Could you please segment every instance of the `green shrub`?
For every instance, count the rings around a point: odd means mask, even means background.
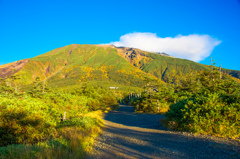
[[[140,112],[155,113],[159,113],[163,114],[167,112],[169,109],[170,104],[176,101],[177,96],[178,95],[174,94],[174,90],[172,86],[170,85],[160,84],[160,86],[158,88],[158,92],[152,91],[150,92],[152,93],[147,93],[146,91],[141,93],[141,97],[139,98],[133,98],[130,103],[130,104],[134,106],[135,111]],[[159,110],[158,112],[157,106],[157,102],[158,100]],[[153,88],[149,89],[152,90]]]
[[[88,105],[90,110],[94,111],[100,109],[101,108],[101,104],[100,104],[99,100],[93,99],[89,99],[87,103],[87,105]]]
[[[47,93],[38,98],[42,101],[47,104],[52,111],[55,111],[55,114],[57,114],[57,117],[62,116],[65,111],[67,112],[66,114],[66,118],[70,118],[77,117],[81,116],[82,114],[87,112],[87,108],[86,106],[89,99],[88,98],[84,96],[80,96],[67,93]]]
[[[82,129],[86,129],[96,126],[94,125],[98,125],[102,122],[100,121],[96,118],[92,118],[87,116],[83,116],[85,117],[73,118],[72,119],[63,121],[60,125],[62,127],[66,127],[66,126],[70,127],[74,126],[84,128]]]
[[[88,98],[87,103],[87,105],[91,111],[100,110],[104,110],[108,107],[115,106],[113,105],[118,105],[118,99],[117,95],[114,91],[101,88],[101,87],[89,85],[85,85],[80,88],[76,90],[71,92],[71,94],[74,94]]]
[[[225,97],[227,96],[214,93],[211,94],[207,94],[197,95],[195,97],[186,99],[179,102],[170,106],[170,111],[165,114],[166,117],[165,122],[166,125],[174,130],[189,131],[197,133],[208,134],[225,137],[240,138],[240,104],[239,97],[232,95],[230,99]]]
[[[37,99],[32,98],[22,99],[17,98],[9,99],[5,97],[0,97],[0,145],[3,146],[10,144],[27,143],[31,143],[39,141],[47,138],[56,136],[55,128],[57,121],[55,117],[54,112],[43,102]]]

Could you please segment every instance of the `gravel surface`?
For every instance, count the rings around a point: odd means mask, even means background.
[[[91,158],[98,159],[106,159],[110,158],[121,159],[119,158],[128,159],[136,159],[173,158],[173,159],[178,158],[186,159],[187,158],[220,159],[224,158],[225,159],[236,158],[240,159],[240,142],[236,140],[225,139],[204,135],[198,135],[185,132],[179,132],[169,131],[160,124],[159,119],[164,119],[163,115],[144,114],[134,113],[133,107],[125,105],[121,105],[117,111],[113,111],[106,114],[104,119],[105,119],[106,128],[103,132],[97,139],[94,146],[95,151]]]

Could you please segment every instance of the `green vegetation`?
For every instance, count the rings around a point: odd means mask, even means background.
[[[149,89],[145,89],[141,98],[135,98],[131,100],[131,104],[134,105],[136,111],[140,112],[159,113],[165,113],[165,119],[162,123],[167,127],[174,130],[195,132],[193,133],[209,134],[222,137],[239,138],[240,134],[240,84],[230,77],[225,74],[221,76],[219,71],[215,68],[212,70],[205,70],[192,72],[183,77],[175,81],[179,84],[174,85],[170,84],[157,86],[158,83],[152,84],[148,84]],[[159,91],[158,92],[150,91],[153,87],[157,87]],[[159,102],[159,112],[157,109],[157,99]]]
[[[101,118],[101,113],[118,108],[118,103],[122,102],[129,103],[134,106],[136,112],[155,113],[165,114],[164,125],[170,129],[233,138],[239,138],[240,130],[240,87],[239,80],[227,74],[238,76],[239,72],[223,69],[221,73],[213,66],[202,65],[191,61],[164,56],[135,49],[122,49],[109,46],[83,45],[69,45],[33,58],[17,73],[0,80],[0,158],[83,158],[91,152],[94,139],[100,132],[104,124]],[[119,87],[111,91],[110,87]],[[132,94],[130,102],[129,94]]]
[[[179,76],[181,76],[189,72],[197,70],[209,69],[207,66],[191,61],[183,59],[179,59],[165,56],[163,56],[151,53],[148,53],[149,56],[152,60],[148,62],[144,63],[144,65],[140,66],[141,69],[145,72],[146,72],[150,73],[163,80],[166,82],[170,82],[175,81],[175,79]]]
[[[240,96],[240,85],[235,81],[227,76],[223,76],[222,79],[217,69],[212,71],[202,71],[195,74],[187,76],[186,78],[182,80],[182,84],[176,87],[176,93],[179,93],[178,102],[170,106],[170,110],[165,114],[166,118],[165,123],[166,121],[167,125],[176,130],[185,130],[197,133],[208,134],[218,136],[235,138],[239,138],[240,130],[240,104],[239,100]]]
[[[29,87],[26,85],[31,85],[32,81],[39,77],[40,81],[44,81],[49,87],[54,88],[59,88],[57,87],[80,85],[86,82],[93,82],[95,81],[112,84],[116,84],[120,86],[140,87],[143,83],[144,76],[152,76],[144,72],[130,64],[125,58],[120,56],[116,48],[110,46],[106,47],[91,45],[70,45],[60,48],[59,48],[39,56],[33,58],[16,74],[21,78],[19,82],[22,85],[24,85],[23,89],[28,91]]]
[[[165,121],[167,124],[167,126],[175,130],[188,131],[196,133],[207,134],[224,137],[239,138],[240,130],[239,113],[240,105],[239,101],[239,97],[233,95],[229,101],[229,96],[224,96],[223,94],[213,93],[211,94],[207,94],[197,95],[191,98],[179,101],[179,102],[170,106],[170,111],[166,113],[166,117]]]
[[[156,113],[164,114],[165,113],[169,110],[169,106],[173,103],[176,97],[175,96],[173,87],[167,85],[163,83],[154,85],[147,85],[149,86],[145,87],[145,91],[141,92],[141,97],[137,98],[133,98],[130,102],[130,104],[134,106],[136,112]],[[158,92],[154,91],[153,92],[154,88],[157,88]],[[157,104],[158,106],[160,108],[157,108]]]
[[[1,80],[0,87],[1,92],[0,97],[0,158],[70,158],[85,158],[92,150],[92,146],[95,138],[100,133],[103,126],[103,122],[101,115],[103,111],[108,111],[118,106],[117,99],[118,101],[117,94],[113,91],[90,85],[86,85],[75,89],[65,89],[56,91],[47,89],[43,92],[43,86],[38,77],[37,78],[33,85],[32,89],[27,92],[22,91],[15,93],[13,86],[8,86],[9,82],[5,80]]]
[[[22,78],[18,81],[18,85],[29,85],[38,76],[41,81],[46,81],[50,87],[55,87],[73,85],[79,84],[80,82],[84,82],[96,80],[101,81],[107,81],[111,83],[117,83],[120,85],[126,85],[136,87],[140,87],[144,84],[143,80],[145,76],[152,78],[154,77],[162,80],[166,82],[175,82],[176,78],[192,71],[209,69],[209,66],[204,65],[187,60],[164,56],[135,49],[131,49],[121,52],[120,49],[110,46],[84,45],[80,45],[74,44],[59,48],[33,58],[15,74]],[[235,71],[223,69],[223,71],[238,77],[239,71]]]
[[[223,69],[222,70],[223,72],[228,74],[238,79],[239,79],[240,79],[240,71],[235,70]],[[239,81],[240,80],[238,80],[238,81]]]

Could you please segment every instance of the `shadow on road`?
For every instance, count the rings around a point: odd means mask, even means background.
[[[110,112],[106,114],[104,119],[108,121],[128,126],[138,127],[143,128],[147,128],[163,130],[167,130],[167,129],[163,127],[159,121],[159,119],[163,119],[164,117],[164,115],[153,114],[135,113],[133,107],[128,105],[121,105],[119,109],[115,111]]]
[[[181,158],[183,159],[190,158],[239,158],[239,149],[232,149],[232,145],[224,142],[216,142],[213,140],[197,137],[185,135],[168,131],[162,126],[158,120],[165,117],[162,115],[144,114],[134,113],[133,107],[125,105],[121,105],[119,109],[115,111],[110,112],[106,114],[105,119],[107,128],[103,135],[98,139],[96,149],[101,154],[94,158],[102,159],[113,158],[117,159],[122,158],[149,159],[147,158]]]

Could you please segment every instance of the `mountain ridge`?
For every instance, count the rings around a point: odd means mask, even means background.
[[[80,81],[89,81],[93,80],[104,81],[113,81],[120,84],[127,85],[142,85],[145,77],[158,79],[166,82],[170,81],[174,81],[177,76],[181,76],[191,71],[209,69],[211,68],[207,65],[201,64],[188,60],[173,57],[166,54],[149,52],[134,48],[124,47],[116,47],[112,45],[94,45],[86,44],[82,45],[78,44],[73,44],[58,48],[32,58],[17,61],[9,64],[1,65],[0,68],[0,77],[5,78],[6,76],[15,74],[21,76],[23,84],[31,84],[38,75],[42,81],[46,80],[50,83],[58,83],[59,86],[61,82],[68,86],[68,83],[76,84]],[[223,72],[234,75],[238,78],[240,78],[240,71],[223,69]]]

